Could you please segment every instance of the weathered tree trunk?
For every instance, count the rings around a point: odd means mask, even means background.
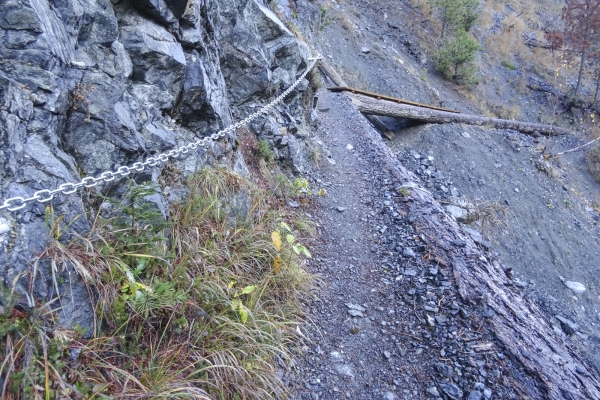
[[[551,125],[540,124],[521,121],[490,118],[482,116],[470,115],[459,113],[454,113],[403,104],[399,104],[391,101],[379,100],[362,95],[351,93],[346,93],[357,108],[364,114],[372,114],[417,120],[430,123],[458,123],[482,126],[489,126],[501,129],[510,129],[529,134],[536,132],[546,136],[572,134],[574,133],[570,130]]]
[[[346,87],[347,85],[345,81],[341,77],[325,60],[326,59],[323,59],[319,60],[319,68],[321,68],[324,73],[339,87]]]
[[[581,82],[584,67],[585,61],[586,52],[584,49],[581,54],[580,63],[580,65],[576,87],[574,91],[573,97],[577,97],[577,96]]]
[[[405,202],[406,212],[414,218],[414,229],[425,238],[429,259],[452,268],[460,296],[466,301],[482,305],[494,311],[488,319],[491,328],[507,351],[523,365],[526,371],[523,376],[529,375],[537,378],[539,386],[525,379],[514,388],[521,399],[544,399],[563,400],[586,399],[600,400],[600,382],[597,372],[583,361],[571,348],[567,339],[556,334],[548,319],[530,299],[521,295],[507,276],[502,265],[488,256],[460,226],[453,217],[449,216],[431,193],[419,186],[414,175],[406,170],[383,142],[367,133],[366,138],[378,153],[383,155],[385,163],[382,167],[390,173],[392,179],[408,189],[410,201]]]
[[[393,132],[390,131],[385,124],[382,123],[376,116],[372,115],[365,115],[365,116],[377,129],[379,131],[387,138],[391,140],[394,136]]]

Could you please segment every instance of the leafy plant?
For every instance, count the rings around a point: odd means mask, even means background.
[[[253,293],[256,289],[255,285],[245,286],[241,291],[236,291],[231,302],[231,307],[233,311],[237,313],[241,320],[245,324],[248,320],[248,316],[251,310],[243,303],[245,295],[249,295]],[[228,287],[230,289],[236,284],[233,280]],[[251,309],[253,305],[253,300],[250,300],[249,303]]]

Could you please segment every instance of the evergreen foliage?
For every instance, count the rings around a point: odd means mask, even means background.
[[[476,53],[480,48],[479,43],[468,34],[463,29],[459,29],[453,39],[446,41],[435,55],[434,60],[437,70],[443,73],[446,78],[462,84],[474,84],[478,82],[476,76],[477,68],[474,62]]]

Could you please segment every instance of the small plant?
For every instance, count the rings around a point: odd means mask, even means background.
[[[309,183],[305,178],[298,177],[296,178],[295,178],[291,185],[291,192],[292,196],[298,197],[299,196],[310,196],[312,195],[312,191],[310,190]]]
[[[323,6],[319,6],[320,16],[320,28],[318,28],[322,31],[326,26],[330,25],[334,22],[336,21],[337,17],[334,16],[329,13],[327,7]]]
[[[282,243],[283,245],[282,236],[284,236],[287,244],[291,246],[293,251],[298,255],[302,254],[311,259],[311,254],[305,246],[296,242],[296,239],[289,225],[282,221],[280,225],[279,231],[273,231],[271,237],[273,246],[277,252],[273,262],[273,269],[275,274],[279,274],[283,260],[282,258],[283,250]]]
[[[409,191],[406,187],[402,186],[397,189],[398,194],[399,194],[404,197],[408,197],[409,195]]]
[[[247,301],[248,306],[244,305],[244,298],[253,293],[256,289],[256,285],[245,286],[241,291],[235,291],[233,298],[231,301],[231,310],[237,313],[241,321],[245,324],[248,320],[248,318],[250,311],[253,306],[254,301],[251,299]],[[227,288],[232,289],[236,282],[232,281]]]
[[[501,63],[502,66],[510,70],[515,70],[517,69],[515,65],[508,61],[504,60]]]
[[[476,41],[463,30],[459,30],[455,38],[449,41],[445,42],[441,49],[435,54],[434,59],[437,70],[441,72],[447,79],[451,79],[458,83],[467,84],[476,84],[478,80],[475,75],[478,70],[474,62],[476,53],[480,48]]]
[[[261,139],[259,142],[258,147],[258,151],[259,157],[268,163],[272,163],[274,160],[274,154],[267,140]]]

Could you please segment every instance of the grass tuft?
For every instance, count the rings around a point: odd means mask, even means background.
[[[28,294],[23,300],[15,291],[3,290],[0,312],[0,374],[3,378],[2,399],[78,398],[237,399],[288,398],[287,387],[277,373],[277,362],[287,362],[299,335],[296,327],[302,322],[300,301],[313,287],[313,279],[303,268],[302,246],[315,232],[315,225],[300,214],[286,213],[271,186],[260,187],[226,169],[204,169],[187,181],[189,197],[173,207],[167,220],[145,199],[158,189],[152,186],[131,184],[129,193],[119,202],[114,201],[114,216],[108,219],[98,217],[91,236],[65,243],[59,240],[67,225],[49,209],[48,218],[52,244],[40,257],[51,259],[58,270],[64,264],[76,264],[75,269],[95,293],[98,328],[91,339],[84,339],[82,332],[59,329],[56,324],[56,313],[60,307],[55,301],[37,305]],[[272,237],[282,226],[290,239],[275,246]],[[288,195],[295,185],[289,184]]]

